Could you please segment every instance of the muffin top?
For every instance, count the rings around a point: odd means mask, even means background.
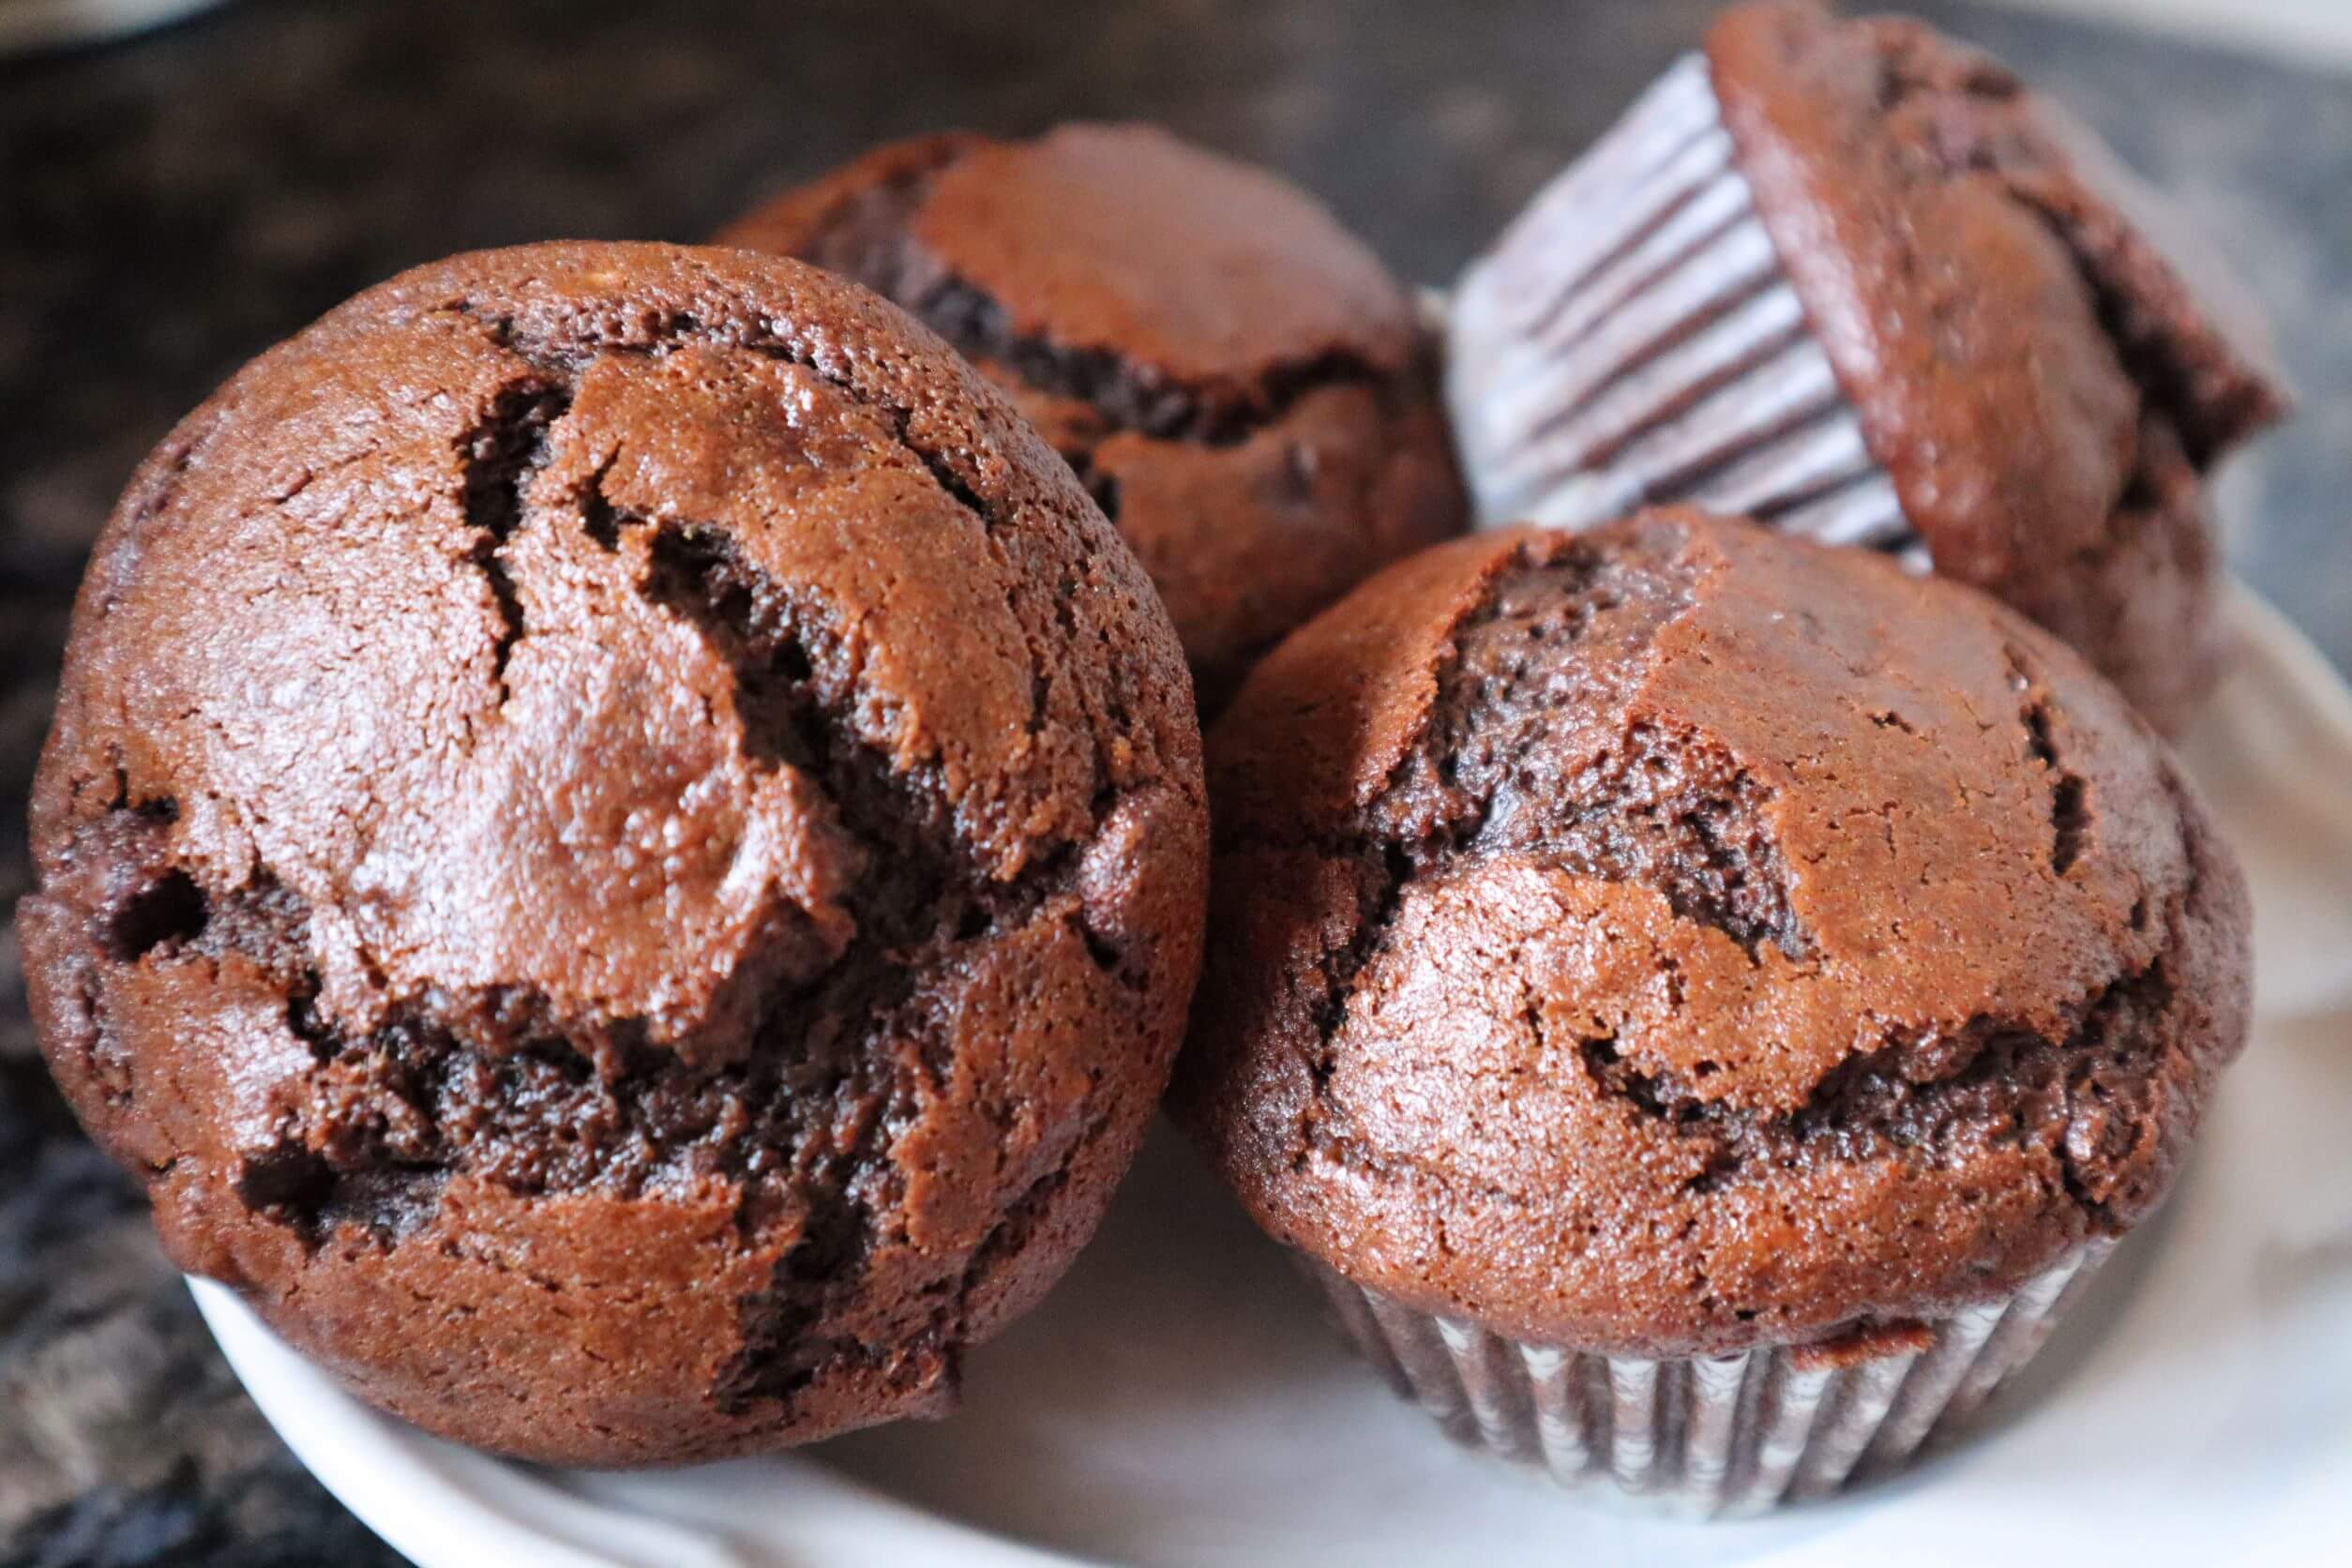
[[[1059,460],[937,339],[866,292],[795,263],[729,251],[578,243],[456,257],[370,290],[249,366],[172,434],[130,484],[88,569],[33,805],[39,886],[19,922],[42,1041],[75,1107],[116,1156],[146,1177],[173,1259],[239,1287],[278,1328],[373,1400],[442,1435],[536,1458],[592,1463],[677,1461],[768,1446],[928,1409],[952,1395],[958,1353],[1034,1299],[1090,1229],[1163,1084],[1197,967],[1206,845],[1197,729],[1179,648],[1144,577]]]
[[[1313,199],[1287,183],[1143,126],[1078,124],[1019,143],[951,133],[888,145],[776,200],[720,234],[718,243],[802,257],[876,289],[926,321],[1001,384],[1072,464],[1140,557],[1162,593],[1211,707],[1278,637],[1383,562],[1460,528],[1463,505],[1434,396],[1427,344],[1410,298],[1369,250]]]
[[[1724,13],[1706,39],[1712,83],[1762,219],[1862,426],[1864,437],[1941,571],[1991,591],[2084,650],[2163,727],[2174,726],[2210,680],[2213,630],[2203,582],[2214,570],[2197,476],[2233,445],[2284,413],[2284,393],[2260,360],[2260,329],[2211,261],[2091,134],[1987,56],[1907,18],[1839,21],[1813,0],[1759,0]]]
[[[1388,569],[1298,632],[1256,670],[1209,742],[1216,831],[1210,956],[1173,1100],[1178,1118],[1264,1226],[1364,1286],[1518,1337],[1616,1353],[1682,1356],[1831,1338],[1989,1299],[2148,1212],[2175,1173],[2214,1073],[2243,1043],[2248,915],[2241,879],[2166,752],[2114,690],[2045,633],[1967,588],[1905,575],[1889,558],[1773,536],[1752,525],[1663,509],[1582,535],[1517,530],[1455,542]]]

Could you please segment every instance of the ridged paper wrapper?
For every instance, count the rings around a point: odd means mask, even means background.
[[[1610,1485],[1676,1511],[1704,1515],[1748,1514],[1836,1491],[1858,1480],[1899,1468],[1922,1448],[1962,1427],[1988,1396],[2030,1359],[2114,1244],[2103,1239],[2085,1244],[2007,1296],[1842,1346],[1763,1345],[1735,1355],[1684,1360],[1614,1356],[1504,1337],[1465,1320],[1417,1311],[1311,1260],[1300,1259],[1358,1350],[1456,1440],[1505,1458],[1538,1465],[1564,1485]]]
[[[1488,254],[1468,269],[1450,301],[1446,397],[1481,523],[1532,522],[1569,528],[1593,527],[1651,502],[1676,502],[1759,520],[1826,542],[1885,549],[1923,571],[1928,559],[1809,324],[1741,173],[1702,56],[1689,55],[1665,74],[1592,148],[1544,188]]]

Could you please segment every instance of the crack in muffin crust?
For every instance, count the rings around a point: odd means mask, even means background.
[[[1814,1085],[1795,1110],[1767,1113],[1701,1097],[1671,1069],[1646,1073],[1620,1056],[1615,1037],[1578,1040],[1576,1051],[1598,1092],[1632,1108],[1636,1114],[1704,1150],[1706,1163],[1683,1184],[1693,1193],[1713,1192],[1757,1166],[1793,1161],[1860,1164],[1892,1155],[1931,1164],[1962,1146],[2002,1142],[2052,1149],[2068,1196],[2096,1231],[2121,1231],[2104,1211],[2118,1184],[2114,1171],[2133,1153],[2140,1129],[2116,1104],[2145,1117],[2148,1071],[2164,1047],[2160,1026],[2173,997],[2161,955],[2067,1009],[2073,1019],[2055,1040],[2024,1019],[1978,1017],[1952,1033],[1907,1030],[1847,1058]]]
[[[971,147],[962,139],[942,138],[938,159],[897,170],[873,185],[844,193],[816,219],[799,252],[816,264],[864,284],[900,305],[979,367],[1003,367],[1021,384],[1044,395],[1085,405],[1092,439],[1063,453],[1075,465],[1092,460],[1093,445],[1111,433],[1130,430],[1160,441],[1229,447],[1282,420],[1304,396],[1326,387],[1357,384],[1387,400],[1393,374],[1355,349],[1333,349],[1309,359],[1263,365],[1242,384],[1179,377],[1108,348],[1066,344],[1046,332],[1017,332],[1003,305],[915,239],[910,230],[933,183]]]
[[[1465,860],[1528,856],[1575,876],[1654,887],[1679,917],[1723,932],[1753,957],[1767,943],[1795,961],[1809,956],[1809,939],[1788,906],[1788,873],[1763,813],[1773,792],[1709,739],[1635,719],[1594,753],[1562,757],[1552,750],[1554,718],[1607,701],[1609,684],[1572,669],[1576,647],[1599,624],[1620,656],[1636,656],[1690,604],[1689,583],[1630,578],[1618,562],[1573,538],[1524,547],[1459,607],[1440,658],[1436,693],[1417,739],[1355,816],[1366,831],[1317,842],[1322,852],[1357,862],[1360,889],[1356,933],[1326,967],[1328,991],[1315,1018],[1319,1040],[1310,1072],[1318,1092],[1301,1126],[1292,1163],[1302,1167],[1320,1136],[1321,1092],[1332,1073],[1332,1049],[1364,967],[1385,948],[1403,890],[1417,879],[1444,877]],[[1227,846],[1264,841],[1246,830],[1226,836]]]
[[[2062,878],[2081,855],[2091,821],[2085,779],[2061,764],[2053,736],[2053,697],[2022,651],[2011,643],[2002,649],[2012,686],[2020,695],[2020,720],[2026,731],[2028,755],[2050,778],[2051,870]]]
[[[485,577],[504,626],[493,646],[493,671],[504,702],[505,669],[514,647],[525,633],[522,611],[500,551],[523,515],[522,490],[534,470],[544,460],[549,430],[569,411],[570,390],[525,379],[501,392],[485,421],[463,439],[461,505],[467,523],[484,535],[472,557]]]

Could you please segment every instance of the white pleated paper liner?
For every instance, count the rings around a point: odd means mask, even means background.
[[[1467,270],[1451,302],[1445,392],[1481,525],[1530,521],[1568,528],[1592,527],[1651,502],[1681,502],[1766,520],[1789,533],[1897,552],[1921,571],[1928,560],[1809,325],[1739,169],[1703,57],[1690,54],[1656,82],[1605,137],[1541,191],[1489,254]]]
[[[1301,1259],[1360,1352],[1459,1441],[1505,1458],[1538,1465],[1565,1486],[1607,1483],[1677,1511],[1705,1515],[1747,1513],[1832,1493],[1858,1480],[1897,1469],[1924,1446],[1954,1431],[2036,1351],[2114,1244],[2103,1240],[2083,1246],[2008,1296],[1922,1325],[1922,1333],[1894,1337],[1885,1354],[1827,1356],[1803,1347],[1762,1347],[1729,1357],[1672,1360],[1614,1357],[1507,1339],[1465,1321],[1421,1313],[1350,1282],[1317,1261]]]

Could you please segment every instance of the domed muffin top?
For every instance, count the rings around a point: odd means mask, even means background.
[[[1583,535],[1512,531],[1444,546],[1386,571],[1294,635],[1255,671],[1210,739],[1217,847],[1210,956],[1173,1105],[1262,1224],[1364,1286],[1520,1337],[1630,1354],[1708,1354],[1937,1313],[2013,1288],[2081,1242],[2128,1227],[2166,1190],[2214,1072],[2243,1043],[2247,927],[2242,882],[2164,749],[2115,692],[2044,632],[1966,588],[1907,577],[1889,559],[1775,537],[1751,525],[1661,510]]]
[[[952,278],[967,309],[988,315],[987,329],[1006,340],[1047,339],[1062,354],[1096,352],[1141,368],[1168,404],[1137,410],[1138,426],[1178,419],[1177,400],[1185,422],[1239,418],[1281,392],[1264,384],[1271,366],[1306,373],[1335,355],[1386,374],[1406,369],[1421,350],[1411,302],[1374,254],[1313,198],[1274,175],[1188,144],[1154,126],[1071,123],[1027,143],[953,132],[886,145],[761,208],[717,235],[718,243],[806,257],[912,306]]]
[[[1205,835],[1197,731],[1179,648],[1145,578],[1062,464],[937,339],[865,292],[791,261],[651,245],[550,245],[453,258],[372,289],[250,365],[177,429],[134,481],[98,546],[82,596],[33,815],[41,888],[21,918],[43,1041],[75,1105],[117,1155],[148,1174],[174,1258],[242,1286],[279,1327],[380,1402],[436,1431],[511,1452],[594,1462],[672,1460],[793,1440],[938,1403],[960,1350],[1035,1296],[1091,1225],[1163,1081],[1197,961]]]
[[[1465,506],[1436,400],[1430,349],[1411,300],[1369,250],[1313,198],[1280,179],[1144,126],[1072,124],[1025,143],[948,134],[887,145],[768,204],[720,234],[718,242],[804,258],[874,288],[934,327],[1006,391],[1076,470],[1142,561],[1170,612],[1194,670],[1203,712],[1214,712],[1266,647],[1381,564],[1460,530]]]
[[[1985,588],[2087,651],[2164,727],[2175,727],[2212,676],[2211,616],[2200,596],[2185,626],[2180,576],[2203,580],[2212,569],[2198,475],[2285,408],[2259,320],[2204,246],[2084,128],[1987,55],[1906,17],[1839,20],[1814,0],[1760,0],[1726,11],[1706,39],[1711,80],[1759,215],[1911,523],[1924,537],[1939,572]],[[2159,606],[2153,625],[2138,625],[2126,599],[2138,593]]]

